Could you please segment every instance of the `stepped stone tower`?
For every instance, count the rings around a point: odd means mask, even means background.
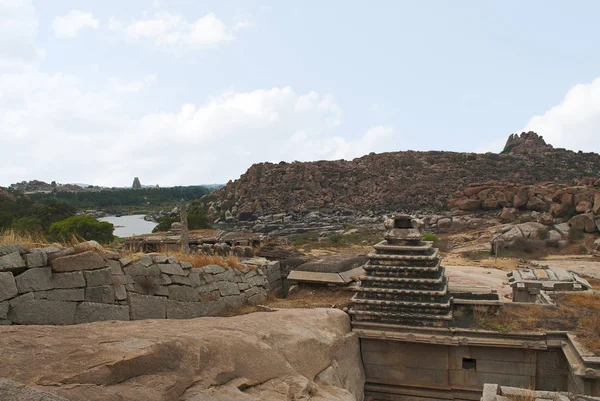
[[[132,189],[142,189],[142,187],[140,181],[138,177],[135,177],[132,185]]]
[[[369,261],[364,267],[366,274],[360,278],[360,288],[352,299],[353,305],[349,312],[354,321],[416,326],[447,327],[452,318],[452,300],[448,291],[448,280],[445,276],[438,250],[432,246],[432,242],[422,242],[421,222],[409,215],[399,214],[385,221],[384,240],[374,245],[374,252],[368,254]]]

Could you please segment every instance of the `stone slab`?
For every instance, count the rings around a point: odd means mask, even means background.
[[[105,269],[89,270],[83,271],[86,283],[86,286],[90,287],[97,286],[108,285],[112,284],[111,268],[103,268]]]
[[[236,295],[240,294],[240,291],[238,285],[234,283],[227,281],[221,281],[217,283],[218,287],[219,290],[222,296]]]
[[[167,298],[154,296],[143,295],[131,293],[129,297],[130,299],[130,316],[131,320],[156,319],[165,319],[167,314]]]
[[[8,245],[0,246],[0,256],[2,256],[16,252],[22,254],[26,253],[26,249],[24,245],[20,244],[12,244]]]
[[[47,262],[47,256],[46,252],[41,251],[37,250],[27,254],[25,254],[25,258],[26,264],[28,268],[42,267],[46,266]]]
[[[85,301],[89,302],[98,303],[114,304],[115,298],[114,289],[112,285],[105,285],[107,286],[87,287],[85,289]]]
[[[339,276],[343,279],[345,283],[348,283],[353,281],[357,281],[358,277],[359,277],[365,274],[365,271],[362,266],[361,266],[354,269],[348,271],[342,272],[339,273]]]
[[[19,293],[24,293],[34,291],[42,291],[52,289],[53,287],[51,280],[52,273],[50,268],[31,268],[16,277],[15,280]]]
[[[13,252],[5,255],[0,256],[0,271],[11,271],[18,270],[22,269],[26,267],[26,263],[19,252]]]
[[[51,282],[54,288],[59,289],[76,288],[85,287],[85,280],[82,271],[66,273],[56,273],[52,274]]]
[[[199,301],[199,295],[197,291],[193,288],[188,286],[178,285],[171,285],[167,287],[168,289],[169,298],[176,301],[189,302],[195,302]]]
[[[21,303],[31,301],[35,299],[33,292],[23,294],[19,296],[9,300],[10,307],[14,308],[15,307]]]
[[[73,289],[57,289],[45,291],[33,292],[35,299],[43,299],[55,301],[70,301],[75,302],[80,301],[84,301],[85,297],[85,292],[84,288],[77,288]]]
[[[57,325],[66,325],[73,324],[76,306],[76,302],[68,302],[44,300],[34,300],[30,301],[21,302],[9,310],[8,319],[17,324]]]
[[[102,304],[98,303],[82,302],[77,305],[74,321],[75,324],[99,321],[116,320],[125,321],[129,321],[129,307],[127,306]]]
[[[18,294],[18,290],[16,284],[13,274],[10,272],[0,272],[0,302],[14,297]]]
[[[167,305],[167,319],[188,319],[207,316],[217,313],[219,310],[217,302],[213,301],[207,302],[181,302],[172,300],[168,300]]]
[[[0,302],[0,319],[7,319],[7,316],[9,308],[9,302],[7,301],[2,301],[4,302]]]
[[[88,251],[78,254],[60,257],[52,260],[51,262],[51,266],[54,272],[60,273],[65,272],[69,272],[85,270],[92,270],[105,268],[107,265],[104,259],[94,251]]]
[[[216,274],[224,272],[225,270],[224,268],[218,265],[207,265],[202,268],[202,270],[206,273],[212,274]]]
[[[178,264],[160,264],[158,266],[161,272],[165,274],[181,276],[187,276],[189,273],[189,271],[185,270]]]
[[[192,282],[190,278],[182,276],[174,275],[169,276],[172,284],[177,284],[181,285],[192,286]]]
[[[343,278],[337,273],[329,273],[311,272],[294,270],[288,275],[287,279],[291,281],[302,282],[316,283],[333,284],[342,285],[346,284]]]

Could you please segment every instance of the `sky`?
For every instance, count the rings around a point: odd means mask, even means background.
[[[165,186],[222,183],[238,178],[252,163],[265,162],[352,159],[368,153],[409,150],[440,150],[474,152],[500,152],[509,134],[533,129],[556,147],[600,153],[600,1],[507,0],[501,1],[461,0],[388,1],[316,0],[291,1],[217,0],[0,0],[0,187],[27,179],[110,186],[129,186],[137,175],[143,183]]]

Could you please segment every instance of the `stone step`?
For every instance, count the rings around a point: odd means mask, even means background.
[[[426,278],[404,277],[387,277],[375,276],[363,275],[359,277],[359,281],[375,282],[398,283],[421,284],[441,284],[443,281],[443,270],[438,278]]]
[[[367,271],[375,270],[388,271],[438,271],[441,267],[441,260],[438,260],[435,266],[405,266],[385,265],[369,262],[362,267]]]
[[[389,244],[384,240],[372,246],[374,249],[379,250],[389,251],[406,252],[426,252],[431,250],[433,246],[433,242],[423,242],[422,245],[412,246],[414,245],[403,245]]]
[[[403,261],[433,261],[439,258],[438,249],[432,248],[434,251],[429,255],[415,255],[393,254],[386,254],[370,253],[366,256],[371,260],[380,260]]]
[[[403,289],[379,288],[359,287],[358,292],[361,293],[381,293],[403,295],[414,295],[433,296],[431,297],[439,296],[443,296],[448,294],[448,289],[446,284],[442,290],[431,290],[433,291],[425,290]]]
[[[351,315],[359,317],[368,317],[394,319],[414,319],[421,320],[419,319],[432,320],[443,320],[447,321],[452,320],[452,311],[450,310],[447,314],[443,315],[437,315],[414,313],[396,313],[390,312],[368,311],[364,311],[351,309],[347,312]]]
[[[350,302],[356,304],[378,306],[396,306],[422,308],[437,308],[442,309],[451,308],[452,298],[449,298],[446,302],[442,303],[426,302],[405,301],[401,300],[379,300],[359,298],[355,295],[354,295]]]

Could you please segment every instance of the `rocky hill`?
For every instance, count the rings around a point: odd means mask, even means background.
[[[547,181],[566,183],[591,175],[596,176],[600,170],[600,154],[575,152],[550,146],[537,133],[529,132],[510,136],[504,149],[500,154],[492,153],[479,154],[438,151],[406,151],[377,154],[373,153],[350,161],[340,160],[335,161],[260,163],[252,165],[241,177],[202,199],[213,216],[244,221],[258,216],[276,213],[306,213],[313,210],[328,211],[368,211],[378,214],[399,210],[410,211],[435,211],[448,210],[450,195],[476,182],[503,181],[518,184],[532,184]]]

